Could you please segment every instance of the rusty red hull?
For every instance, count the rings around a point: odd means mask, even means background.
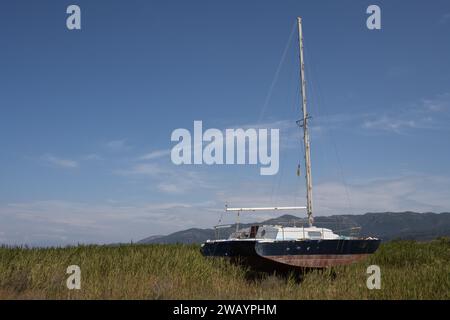
[[[345,265],[360,261],[366,258],[370,254],[351,254],[343,255],[297,255],[265,256],[264,258],[269,260],[288,265],[295,267],[316,268],[321,268],[341,265]]]

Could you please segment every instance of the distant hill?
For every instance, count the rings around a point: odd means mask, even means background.
[[[182,243],[187,244],[196,243],[200,243],[208,239],[214,238],[214,229],[206,229],[192,228],[185,230],[176,232],[165,236],[161,236],[157,237],[152,236],[139,241],[137,243],[160,243],[164,244],[175,243]]]
[[[405,212],[385,212],[381,213],[368,213],[361,215],[346,215],[324,216],[315,217],[315,224],[319,227],[327,227],[343,234],[349,234],[352,227],[361,227],[359,234],[361,236],[375,236],[387,241],[395,239],[428,240],[443,236],[450,236],[450,213],[427,213]],[[204,242],[208,239],[215,239],[215,229],[206,229],[192,228],[186,230],[180,231],[164,236],[153,236],[137,241],[144,244],[155,243],[167,244],[172,243],[183,243],[187,244]],[[292,215],[284,215],[277,218],[266,220],[255,224],[270,224],[291,225],[295,223],[297,226],[306,225],[306,220]],[[228,237],[236,228],[236,225],[232,225],[228,228],[220,229],[220,238]],[[240,224],[241,228],[250,226],[252,224]]]

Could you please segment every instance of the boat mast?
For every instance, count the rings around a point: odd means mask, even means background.
[[[311,227],[313,223],[312,208],[312,186],[311,169],[310,146],[308,127],[308,122],[309,116],[307,112],[306,85],[304,65],[303,47],[302,24],[302,20],[299,16],[297,19],[298,24],[299,46],[300,66],[301,84],[302,104],[303,118],[300,123],[303,128],[304,137],[305,157],[306,172],[307,208],[308,222]]]

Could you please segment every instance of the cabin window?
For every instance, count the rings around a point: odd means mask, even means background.
[[[309,231],[308,234],[309,238],[316,239],[320,239],[322,237],[322,233],[319,231]]]

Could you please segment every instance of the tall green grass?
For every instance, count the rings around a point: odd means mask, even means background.
[[[230,264],[226,260],[201,257],[198,245],[125,245],[113,247],[107,246],[83,246],[63,248],[0,248],[0,299],[207,299],[450,299],[450,242],[447,238],[425,243],[409,241],[396,241],[382,244],[376,253],[361,263],[324,270],[307,273],[301,281],[292,276],[284,277],[269,275],[250,279],[245,268]],[[66,286],[66,268],[70,265],[78,265],[81,269],[81,290],[68,290]],[[381,267],[381,290],[369,290],[366,286],[367,275],[366,268],[373,263]]]

